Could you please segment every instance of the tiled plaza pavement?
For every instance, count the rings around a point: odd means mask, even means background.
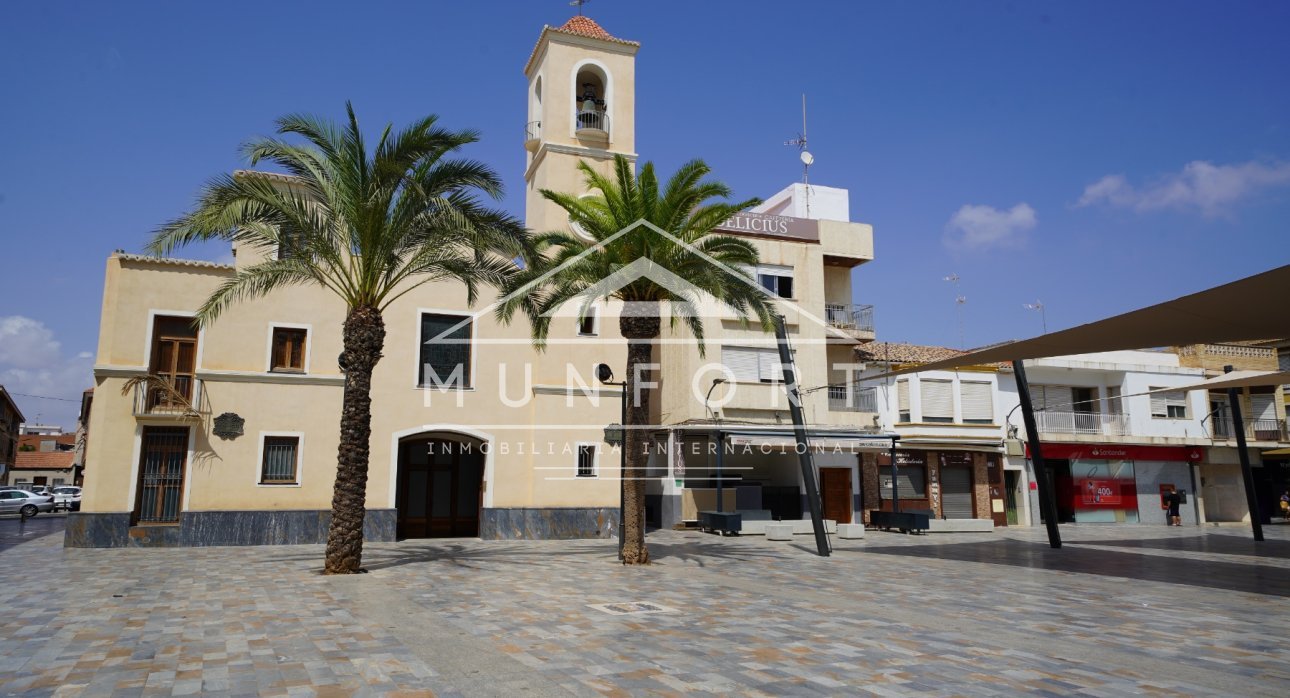
[[[816,558],[809,535],[790,543],[666,531],[650,534],[655,565],[629,570],[615,564],[613,541],[545,542],[418,541],[368,546],[368,575],[339,578],[317,575],[322,550],[318,546],[149,550],[63,550],[57,531],[0,549],[0,694],[151,695],[191,694],[338,695],[414,692],[442,695],[554,695],[728,693],[747,695],[992,695],[1026,693],[1045,695],[1283,695],[1290,689],[1290,527],[1270,527],[1267,541],[1256,546],[1243,528],[1062,527],[1069,545],[1057,552],[1047,548],[1042,529],[1005,529],[992,534],[899,535],[871,532],[865,541],[836,541],[832,558]],[[611,615],[588,605],[642,600],[670,610],[651,614]],[[18,521],[0,519],[0,543],[17,535]]]

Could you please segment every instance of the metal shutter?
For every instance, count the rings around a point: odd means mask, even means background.
[[[1165,393],[1161,392],[1152,392],[1150,399],[1151,416],[1158,418],[1166,417],[1167,413]],[[1160,389],[1152,387],[1148,390],[1155,391]]]
[[[898,396],[898,412],[907,414],[910,410],[910,405],[909,384],[907,380],[900,380],[896,383]]]
[[[969,519],[974,518],[973,505],[972,480],[970,467],[952,466],[941,468],[942,506],[944,517],[948,519]]]
[[[972,420],[990,421],[994,418],[991,382],[973,382],[963,381],[961,385],[962,416],[965,421]]]
[[[920,393],[922,400],[922,419],[954,419],[952,388],[952,382],[947,380],[935,380],[921,379],[920,384]]]
[[[1150,397],[1151,411],[1152,417],[1163,418],[1168,417],[1169,413],[1169,407],[1177,407],[1186,410],[1186,393],[1183,391],[1164,391],[1162,392],[1153,392]],[[1151,388],[1152,391],[1162,390],[1158,388]]]
[[[1274,398],[1275,396],[1271,394],[1257,394],[1250,396],[1251,412],[1252,419],[1258,421],[1276,421],[1276,416]]]
[[[778,351],[769,349],[758,349],[759,359],[759,374],[760,380],[764,382],[783,381],[783,372]]]
[[[722,360],[725,366],[730,370],[736,381],[755,382],[760,381],[759,354],[758,349],[743,347],[722,346]]]

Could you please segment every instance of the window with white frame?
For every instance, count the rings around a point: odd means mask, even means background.
[[[274,326],[272,332],[269,371],[274,372],[290,372],[301,373],[305,371],[306,346],[308,332],[305,328],[282,327]]]
[[[421,317],[420,348],[418,378],[420,386],[433,387],[468,388],[472,386],[471,363],[471,335],[473,324],[469,317],[424,313]]]
[[[592,478],[596,477],[596,464],[597,446],[594,444],[579,444],[577,452],[576,476],[580,478]]]
[[[1162,388],[1152,387],[1150,396],[1151,416],[1158,419],[1187,419],[1186,391],[1166,391]]]
[[[299,470],[300,442],[299,436],[265,436],[263,440],[260,485],[291,485],[298,484]]]
[[[992,384],[988,382],[972,381],[961,381],[960,386],[962,418],[964,423],[971,424],[991,424],[994,418],[993,407]]]
[[[783,373],[778,351],[770,348],[722,346],[722,361],[737,382],[759,382],[770,383],[783,381]]]
[[[759,265],[756,270],[757,278],[760,285],[777,296],[783,298],[793,298],[793,270],[792,266],[772,265]]]
[[[896,382],[898,407],[898,421],[907,423],[911,420],[909,382],[905,379],[901,379]]]
[[[954,419],[954,413],[952,381],[936,379],[920,379],[920,394],[922,405],[922,422],[952,423]]]

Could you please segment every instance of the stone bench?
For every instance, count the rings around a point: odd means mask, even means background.
[[[741,534],[746,535],[765,535],[765,526],[773,524],[791,524],[794,534],[813,534],[813,526],[810,518],[778,521],[763,519],[750,519],[745,515],[743,520]],[[836,534],[837,526],[836,520],[824,520],[826,532]]]
[[[794,533],[794,526],[790,523],[768,522],[764,527],[764,532],[768,540],[781,541],[785,541],[792,540]]]
[[[995,529],[992,519],[931,519],[928,533],[969,532],[991,532]]]
[[[865,529],[863,524],[859,523],[853,523],[849,524],[837,524],[837,533],[840,539],[863,539],[865,536]]]

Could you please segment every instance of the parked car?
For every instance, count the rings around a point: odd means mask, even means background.
[[[24,518],[34,516],[39,512],[52,512],[54,508],[54,501],[52,496],[39,495],[31,492],[20,490],[6,490],[0,492],[0,513],[20,513]]]
[[[82,497],[82,488],[75,486],[58,486],[53,488],[52,496],[53,496],[56,509],[60,508],[72,511],[79,511]]]
[[[46,496],[52,496],[52,493],[49,487],[42,485],[32,485],[21,488],[29,492],[39,495]]]

